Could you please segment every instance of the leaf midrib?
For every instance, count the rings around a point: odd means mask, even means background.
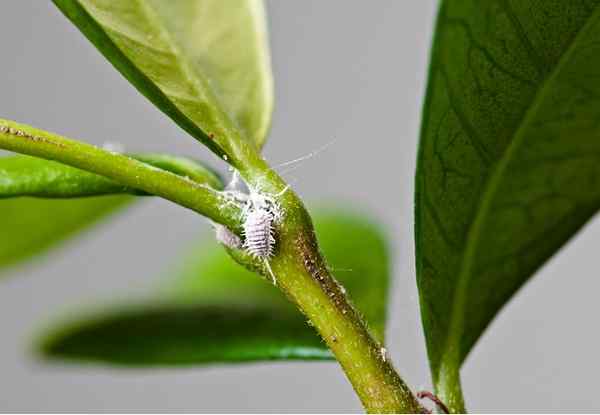
[[[190,63],[190,60],[184,52],[177,47],[176,43],[173,39],[171,34],[153,7],[144,0],[135,0],[141,10],[157,30],[163,39],[168,43],[171,54],[176,57],[175,64],[181,69],[186,81],[190,84],[195,94],[195,101],[200,97],[205,96],[218,104],[216,108],[222,117],[217,117],[218,125],[221,130],[231,130],[231,128],[224,128],[222,122],[224,117],[233,124],[233,120],[229,119],[228,115],[218,109],[223,108],[222,104],[213,90],[208,83],[208,79],[203,82],[207,85],[201,85],[202,81],[200,75],[195,71]],[[180,97],[172,93],[172,96]],[[186,99],[184,96],[180,98]],[[205,131],[206,134],[210,133]]]
[[[78,27],[81,31],[96,47],[100,52],[126,79],[130,81],[139,92],[153,103],[186,132],[196,139],[204,143],[209,149],[220,157],[224,154],[222,149],[210,140],[206,134],[186,115],[175,105],[172,101],[145,73],[140,70],[130,58],[126,56],[96,17],[91,14],[82,4],[79,0],[52,0],[62,13]],[[82,18],[89,22],[88,28],[78,24],[78,18]],[[118,59],[112,59],[117,55]]]
[[[508,146],[503,155],[497,162],[496,166],[489,179],[476,209],[476,216],[468,233],[466,247],[460,267],[451,315],[446,344],[438,368],[438,375],[442,366],[459,368],[460,364],[460,340],[463,334],[464,324],[464,312],[466,301],[466,289],[472,276],[472,269],[476,252],[476,247],[482,233],[481,229],[497,190],[514,152],[520,147],[526,136],[524,132],[546,96],[549,86],[553,84],[556,77],[561,71],[562,67],[569,61],[580,38],[587,31],[590,24],[595,21],[600,11],[600,6],[596,6],[559,59],[555,66],[542,81],[529,107],[525,112],[521,122],[513,135],[513,139]]]

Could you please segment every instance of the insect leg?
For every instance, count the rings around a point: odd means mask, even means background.
[[[265,267],[267,270],[271,278],[273,285],[277,286],[277,281],[275,276],[272,270],[268,260],[269,259],[265,258],[263,259]]]

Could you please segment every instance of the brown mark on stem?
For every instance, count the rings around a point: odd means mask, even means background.
[[[308,272],[321,287],[326,294],[343,314],[347,314],[351,312],[355,312],[346,297],[346,291],[343,287],[330,273],[323,258],[318,253],[318,248],[316,240],[316,236],[313,231],[310,235],[300,234],[296,240],[296,245],[300,253],[305,268]]]
[[[45,137],[36,136],[15,128],[4,125],[0,125],[0,133],[9,134],[13,136],[18,137],[24,138],[31,141],[43,143],[53,145],[61,148],[65,148],[64,144],[52,140]]]

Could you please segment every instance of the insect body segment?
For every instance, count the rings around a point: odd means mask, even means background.
[[[271,198],[256,192],[251,192],[246,202],[244,210],[244,222],[243,229],[244,243],[243,245],[247,252],[254,257],[262,260],[274,284],[276,284],[276,279],[271,269],[269,262],[274,252],[276,242],[275,235],[275,224],[281,219],[281,215],[279,205]]]
[[[245,239],[244,246],[250,254],[257,258],[268,260],[273,254],[275,240],[273,232],[274,219],[274,213],[267,209],[261,207],[256,209],[249,209],[244,224],[244,237]]]
[[[240,218],[243,222],[242,231],[243,240],[239,239],[224,227],[216,227],[217,231],[216,236],[219,241],[230,248],[243,248],[248,254],[262,262],[272,281],[276,285],[276,279],[270,265],[270,260],[275,253],[276,241],[275,229],[277,224],[281,223],[283,216],[282,209],[277,201],[290,187],[286,186],[280,193],[274,194],[263,193],[259,189],[248,186],[244,189],[240,189],[243,183],[235,171],[233,177],[224,192],[227,200],[223,203],[244,204]]]

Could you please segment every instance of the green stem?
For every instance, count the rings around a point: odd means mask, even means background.
[[[370,413],[421,413],[425,411],[394,368],[383,345],[372,336],[362,318],[352,305],[343,288],[330,273],[318,247],[311,219],[299,198],[293,191],[288,189],[284,181],[261,161],[253,160],[254,164],[246,163],[247,169],[241,172],[251,188],[271,196],[278,195],[277,201],[284,216],[276,228],[277,241],[276,252],[269,262],[278,286],[286,295],[308,318],[331,350],[342,367],[366,410]],[[241,251],[233,255],[237,261],[254,269],[262,267]],[[269,279],[267,271],[263,268],[263,273]]]
[[[435,382],[435,386],[437,397],[447,406],[451,413],[466,413],[466,409],[462,389],[460,375],[460,368],[453,364],[447,363],[449,361],[451,362],[458,361],[458,359],[443,359],[439,372],[439,377]]]
[[[421,413],[426,412],[395,370],[384,347],[371,334],[360,316],[346,295],[345,290],[330,273],[319,251],[310,219],[303,209],[293,210],[288,209],[284,210],[286,216],[277,231],[277,252],[269,262],[278,286],[290,300],[294,302],[314,326],[333,353],[343,369],[368,413]],[[258,270],[268,279],[272,279],[268,271],[260,261],[252,258],[242,250],[228,249],[236,261],[254,271]],[[286,199],[294,199],[295,195],[286,195]]]
[[[253,147],[239,141],[240,172],[253,192],[276,196],[284,217],[277,226],[277,246],[275,255],[270,260],[270,266],[282,291],[291,299],[308,318],[330,348],[342,367],[367,411],[373,413],[419,413],[426,412],[395,370],[384,348],[370,333],[366,325],[347,297],[345,291],[329,272],[318,248],[311,220],[301,201],[287,186],[279,176],[271,170]],[[110,178],[124,185],[162,197],[200,213],[240,234],[242,226],[241,206],[229,200],[226,194],[172,173],[158,169],[131,158],[10,121],[0,120],[0,148],[56,161]],[[237,260],[248,266],[256,267],[256,262],[242,251],[237,251]]]
[[[287,228],[285,234],[279,241],[281,253],[271,260],[271,266],[281,288],[299,307],[310,320],[334,354],[347,375],[368,413],[422,413],[422,409],[410,390],[394,369],[385,349],[371,334],[361,318],[346,296],[345,291],[329,272],[318,250],[312,229],[307,223],[295,230]]]
[[[214,189],[207,185],[152,166],[122,154],[108,151],[92,145],[73,140],[11,121],[0,119],[0,148],[16,152],[59,162],[112,179],[126,186],[165,198],[199,213],[236,231],[241,230],[241,210],[239,205],[230,201],[227,195]]]

